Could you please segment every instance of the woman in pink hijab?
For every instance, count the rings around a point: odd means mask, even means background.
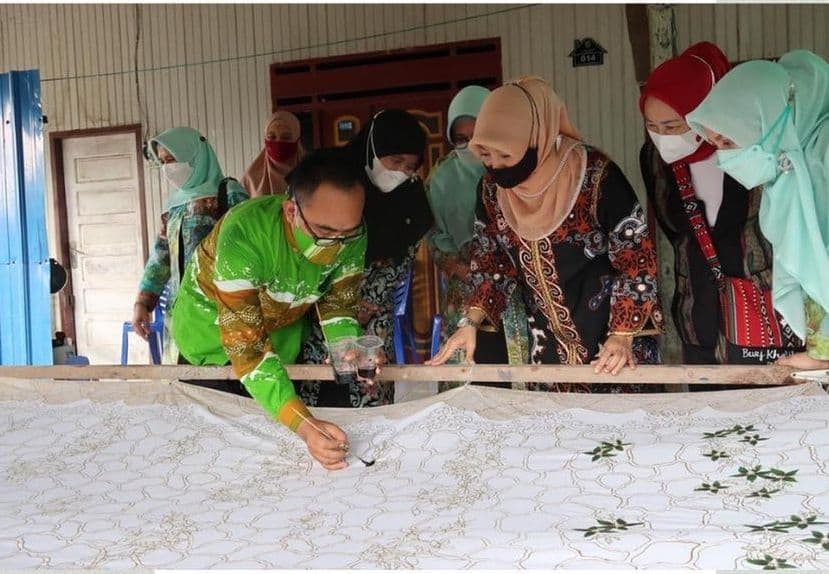
[[[287,188],[286,177],[305,154],[300,143],[300,122],[294,114],[286,111],[276,111],[270,118],[267,124],[265,132],[264,148],[248,168],[241,181],[251,198],[284,193]]]

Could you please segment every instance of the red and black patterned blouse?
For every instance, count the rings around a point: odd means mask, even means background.
[[[657,292],[657,259],[653,239],[649,233],[643,210],[622,171],[600,151],[588,146],[585,175],[574,208],[562,224],[548,236],[535,242],[522,239],[508,226],[497,200],[495,186],[486,176],[481,184],[480,229],[473,248],[470,278],[474,291],[466,301],[466,308],[477,308],[485,312],[489,321],[498,326],[508,294],[520,287],[528,310],[532,363],[586,364],[596,356],[600,344],[611,334],[646,335],[660,333],[663,319]]]

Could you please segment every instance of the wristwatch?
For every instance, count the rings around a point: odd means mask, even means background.
[[[470,326],[476,329],[480,328],[480,322],[472,320],[468,317],[464,316],[458,321],[457,326],[459,328],[467,327]]]

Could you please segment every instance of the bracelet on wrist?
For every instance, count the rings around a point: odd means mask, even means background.
[[[481,323],[473,320],[468,317],[463,317],[458,321],[457,326],[458,328],[471,327],[475,328],[477,330],[480,326]]]

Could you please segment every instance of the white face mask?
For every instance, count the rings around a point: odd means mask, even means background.
[[[403,172],[395,170],[390,170],[385,167],[377,156],[375,151],[373,139],[373,126],[370,135],[370,142],[373,158],[372,167],[369,167],[368,156],[368,149],[367,152],[367,160],[365,170],[372,183],[385,193],[389,193],[398,187],[411,177]]]
[[[163,176],[174,188],[179,189],[183,187],[192,175],[192,169],[188,163],[181,162],[165,163],[161,167],[161,172]]]
[[[388,193],[399,187],[402,183],[411,178],[406,173],[399,171],[387,169],[375,154],[372,168],[366,167],[366,172],[372,182],[384,193]]]
[[[649,135],[664,161],[669,164],[680,160],[694,153],[702,144],[703,140],[692,129],[682,134],[676,135],[662,135],[648,130]]]

